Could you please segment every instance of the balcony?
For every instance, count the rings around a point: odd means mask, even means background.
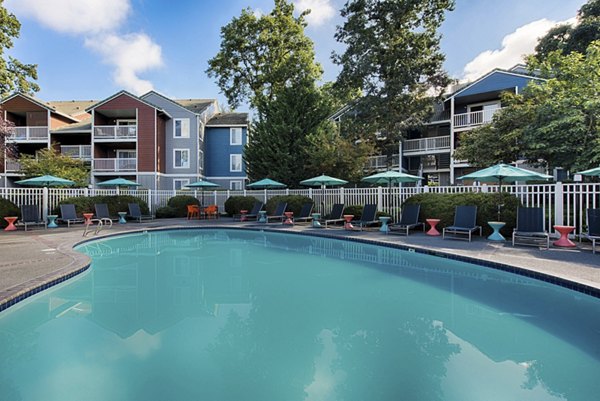
[[[440,136],[436,137],[424,138],[407,140],[403,142],[403,154],[407,155],[430,154],[448,152],[450,151],[450,136]]]
[[[76,159],[87,161],[91,161],[91,145],[61,145],[61,154]]]
[[[7,141],[14,142],[47,142],[49,137],[49,131],[47,126],[22,126],[20,127],[12,127],[12,131],[13,131],[7,139]]]
[[[480,125],[488,123],[492,121],[493,116],[501,107],[493,108],[472,112],[460,114],[456,114],[454,117],[454,128],[471,127]]]
[[[19,173],[21,170],[21,165],[19,161],[7,159],[5,165],[5,172],[8,173]]]
[[[367,163],[365,167],[366,170],[375,170],[386,169],[387,167],[387,156],[383,155],[384,156],[372,156],[368,158]]]
[[[93,159],[93,168],[94,172],[133,172],[137,171],[137,158],[103,158],[101,159]]]
[[[94,140],[100,142],[128,141],[136,141],[137,137],[137,125],[121,125],[119,126],[94,126]]]

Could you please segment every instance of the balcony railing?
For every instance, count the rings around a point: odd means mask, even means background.
[[[94,126],[94,140],[111,141],[116,140],[123,141],[127,141],[136,140],[137,136],[137,126],[131,125],[122,126]]]
[[[12,172],[20,172],[21,170],[21,163],[15,160],[6,160],[5,169],[5,170],[7,173]]]
[[[61,154],[68,156],[75,159],[79,159],[88,161],[91,160],[91,145],[61,145]]]
[[[137,158],[103,158],[101,159],[94,159],[93,163],[93,167],[94,171],[103,172],[128,172],[137,170]]]
[[[21,127],[12,127],[12,133],[7,139],[10,141],[35,141],[44,142],[48,140],[49,136],[48,126],[23,126]]]
[[[373,170],[385,168],[387,167],[387,156],[383,155],[384,156],[373,156],[369,157],[367,162],[366,169],[369,170]]]
[[[485,124],[491,122],[493,115],[502,108],[500,107],[492,109],[489,109],[467,113],[459,114],[454,115],[454,127],[456,128],[474,126]]]
[[[403,142],[403,148],[404,154],[415,153],[423,153],[439,151],[450,150],[450,136],[439,136],[437,137],[424,138],[407,140]]]

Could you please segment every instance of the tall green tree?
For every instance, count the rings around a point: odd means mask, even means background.
[[[347,47],[343,53],[333,55],[333,61],[342,67],[336,83],[339,90],[346,91],[361,90],[362,96],[355,101],[356,117],[365,133],[383,131],[387,137],[396,137],[406,129],[419,125],[430,114],[432,101],[431,95],[439,95],[451,81],[442,67],[444,56],[440,50],[440,36],[437,31],[444,19],[445,12],[453,9],[453,0],[348,0],[340,12],[346,21],[337,29],[335,39]]]
[[[27,178],[45,175],[53,175],[62,178],[71,180],[75,182],[75,186],[84,187],[89,184],[90,175],[89,168],[85,165],[83,161],[66,156],[51,148],[46,148],[36,153],[36,157],[29,155],[22,155],[19,160],[21,167],[21,172]]]
[[[3,4],[3,0],[0,0],[0,96],[3,97],[13,92],[18,91],[31,94],[35,92],[39,91],[39,86],[31,80],[37,80],[37,65],[33,64],[26,64],[6,54],[6,51],[12,48],[14,44],[13,40],[19,37],[21,25],[15,15],[7,11]]]

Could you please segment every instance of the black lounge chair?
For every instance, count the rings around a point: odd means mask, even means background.
[[[421,226],[425,232],[425,225],[421,222],[419,222],[420,204],[406,204],[403,209],[400,221],[396,224],[389,225],[390,230],[389,233],[410,235],[408,230]]]
[[[61,204],[60,207],[61,216],[59,221],[66,222],[69,228],[71,224],[80,223],[84,223],[85,219],[78,217],[76,213],[76,209],[74,204]]]
[[[298,216],[294,216],[291,220],[295,223],[312,221],[312,219],[313,219],[311,215],[313,208],[313,203],[311,202],[303,204],[300,212]]]
[[[366,204],[363,208],[361,218],[358,220],[354,220],[350,223],[358,227],[361,232],[364,227],[372,224],[379,223],[378,219],[376,221],[377,205],[375,204]]]
[[[253,219],[257,219],[258,217],[259,212],[263,209],[264,205],[264,203],[259,201],[256,201],[253,206],[253,207],[248,214],[244,215],[238,214],[233,216],[234,221],[235,220],[237,219],[241,221],[243,215],[245,219],[246,220]]]
[[[104,225],[108,224],[110,229],[111,228],[113,224],[113,220],[118,220],[118,218],[114,218],[110,216],[107,204],[95,204],[95,218],[101,221]]]
[[[477,206],[457,206],[455,210],[454,223],[452,226],[446,227],[443,230],[443,237],[445,240],[446,233],[456,235],[452,238],[458,238],[457,235],[467,235],[468,242],[471,242],[473,232],[479,230],[479,235],[482,236],[482,228],[476,224],[477,210]]]
[[[21,222],[24,226],[26,232],[27,231],[27,227],[31,225],[42,225],[47,229],[47,222],[41,218],[40,214],[40,210],[38,205],[22,205],[20,209],[21,209]]]
[[[589,239],[592,243],[592,250],[595,255],[596,251],[596,241],[600,239],[600,208],[596,208],[594,209],[587,209],[587,225],[588,229],[587,233],[582,233],[581,237]]]
[[[329,223],[333,223],[344,222],[343,215],[344,208],[344,204],[339,203],[333,205],[332,210],[328,218],[324,220],[325,225],[325,229]]]
[[[155,216],[149,215],[143,215],[141,211],[141,209],[138,203],[128,203],[128,206],[129,212],[128,216],[135,220],[136,220],[141,223],[144,220],[153,220]]]
[[[534,245],[539,246],[542,242],[548,250],[550,241],[548,232],[544,228],[544,216],[543,209],[539,207],[519,207],[517,210],[517,219],[515,228],[512,235],[512,245],[518,244],[527,245]]]
[[[279,202],[276,206],[276,208],[273,214],[274,215],[270,215],[266,216],[266,220],[268,224],[270,219],[278,219],[282,221],[285,217],[284,212],[286,211],[287,207],[287,203],[285,202]]]

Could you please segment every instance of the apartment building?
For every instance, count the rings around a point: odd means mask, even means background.
[[[494,113],[502,108],[501,95],[504,92],[520,93],[532,80],[540,80],[540,78],[530,75],[523,65],[518,65],[508,70],[495,69],[472,82],[459,85],[450,93],[446,95],[443,102],[435,106],[434,114],[422,130],[410,133],[399,147],[399,153],[391,155],[381,155],[371,157],[365,169],[381,171],[392,168],[397,169],[401,159],[403,170],[425,178],[424,184],[450,185],[456,183],[455,179],[473,170],[466,161],[453,159],[453,152],[459,146],[461,134],[491,121]]]
[[[219,184],[225,188],[244,187],[246,179],[246,169],[242,158],[243,146],[226,145],[221,139],[225,131],[234,133],[235,140],[243,144],[247,143],[248,113],[221,113],[216,99],[172,99],[153,91],[139,97],[125,91],[121,91],[101,101],[78,101],[44,102],[27,95],[15,94],[0,102],[4,117],[15,125],[13,135],[7,140],[15,146],[16,154],[6,156],[0,166],[0,186],[12,186],[21,176],[18,156],[24,154],[35,155],[38,150],[45,147],[53,147],[62,153],[89,163],[91,172],[90,185],[94,186],[103,181],[119,177],[127,178],[139,182],[143,188],[164,190],[181,189],[187,184],[202,179],[208,179],[206,171],[215,172]],[[214,125],[210,125],[210,121],[219,121]],[[207,154],[207,143],[211,144]],[[237,161],[233,167],[231,160]]]

